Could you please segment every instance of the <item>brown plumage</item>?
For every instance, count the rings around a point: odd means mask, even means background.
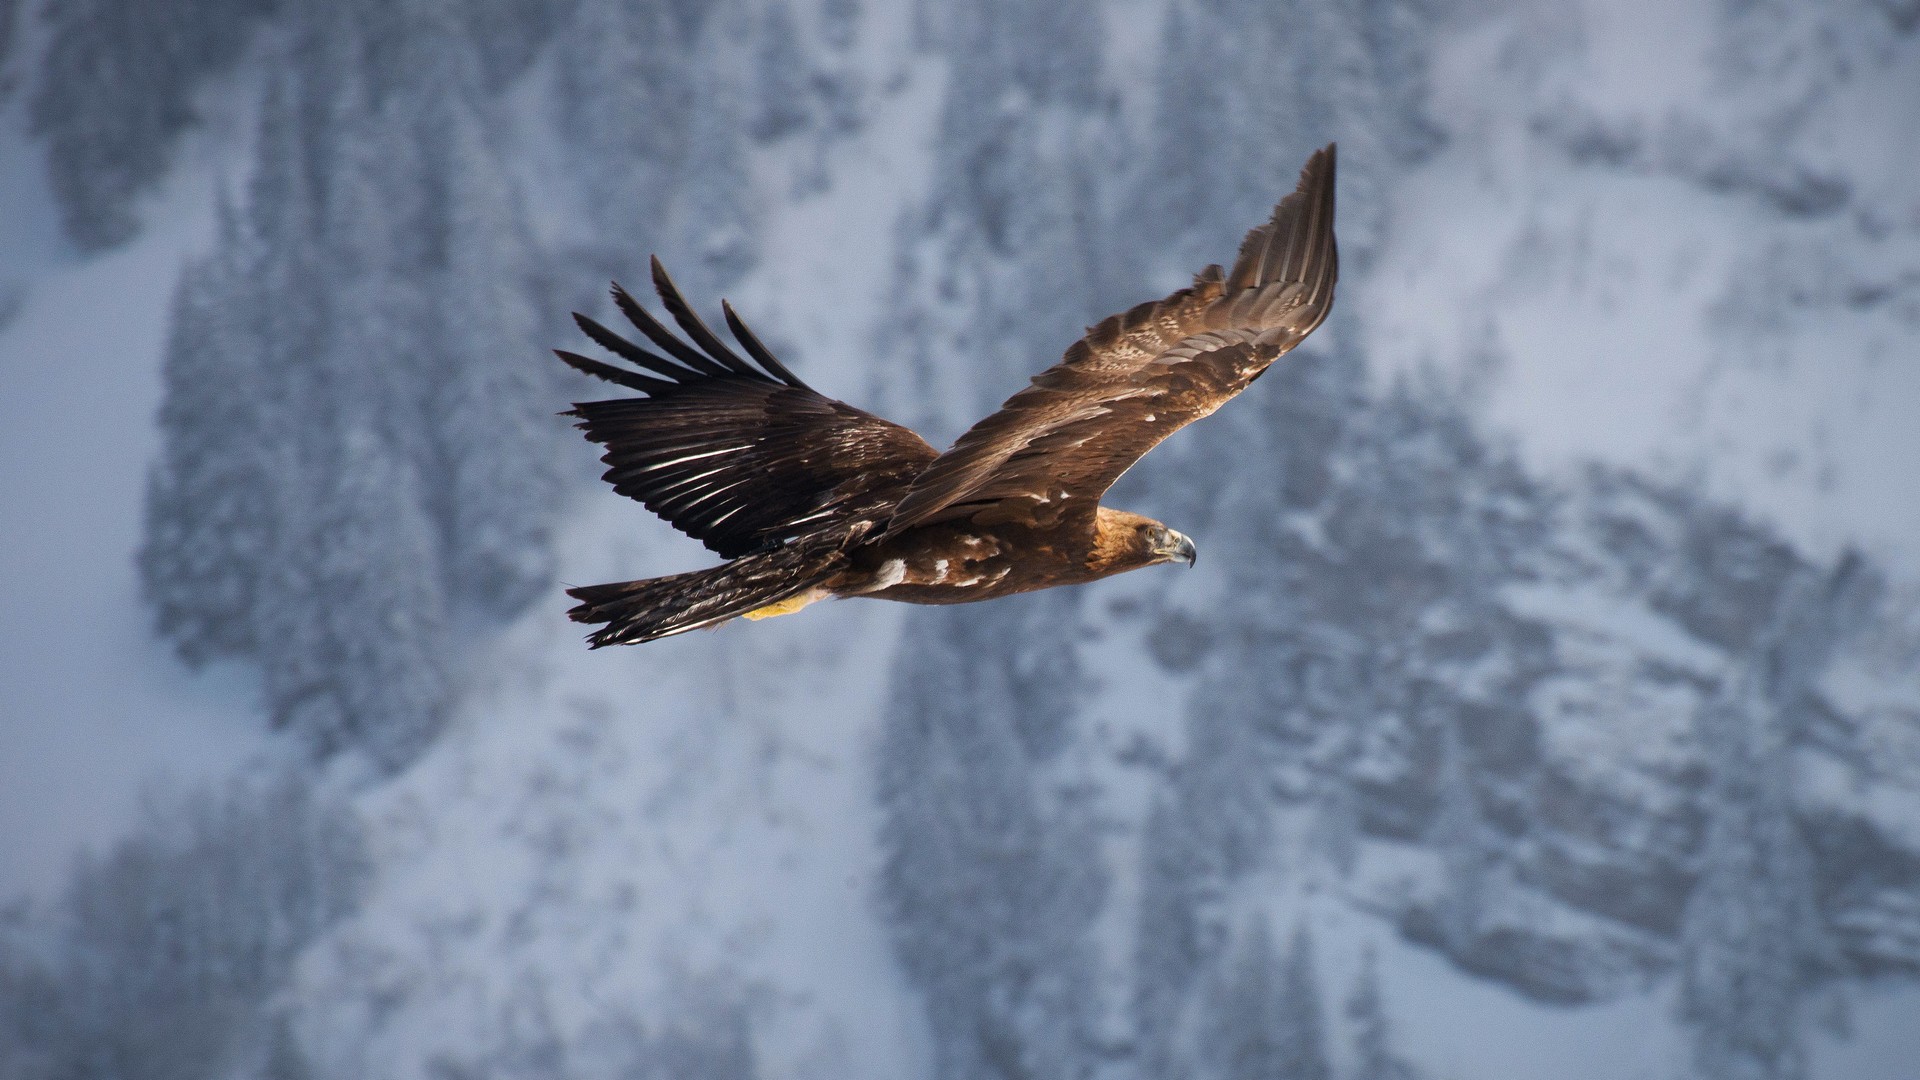
[[[574,620],[603,626],[588,639],[594,647],[642,642],[745,617],[781,614],[825,597],[864,596],[918,603],[958,603],[1089,581],[1151,564],[1195,558],[1190,540],[1150,518],[1097,505],[1113,482],[1156,444],[1236,395],[1323,322],[1333,302],[1338,260],[1333,230],[1335,156],[1331,145],[1311,156],[1294,191],[1245,239],[1230,273],[1210,265],[1189,288],[1100,322],[1052,366],[941,454],[909,430],[815,392],[772,356],[727,304],[722,306],[738,352],[702,324],[655,260],[653,283],[680,336],[615,286],[615,303],[653,347],[644,348],[577,314],[586,335],[639,371],[559,350],[570,366],[646,396],[578,404],[572,412],[589,439],[606,446],[607,481],[730,561],[713,568],[661,578],[571,589]]]

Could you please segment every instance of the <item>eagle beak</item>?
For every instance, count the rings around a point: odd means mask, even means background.
[[[1185,561],[1189,567],[1195,565],[1197,554],[1196,548],[1191,539],[1180,533],[1169,530],[1163,541],[1154,548],[1154,553],[1166,561]]]

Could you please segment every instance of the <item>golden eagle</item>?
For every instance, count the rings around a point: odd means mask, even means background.
[[[1335,154],[1331,144],[1310,157],[1295,190],[1245,239],[1230,273],[1210,265],[1184,290],[1101,321],[1049,368],[941,454],[910,430],[819,394],[781,364],[723,301],[724,318],[741,352],[721,340],[694,313],[655,259],[653,285],[680,336],[614,285],[615,304],[657,351],[644,348],[576,313],[584,334],[638,371],[561,350],[557,354],[572,367],[645,396],[577,404],[571,412],[589,439],[606,447],[607,481],[729,561],[712,568],[646,580],[571,588],[574,621],[604,625],[588,638],[593,647],[643,642],[729,621],[788,613],[824,597],[862,596],[929,604],[959,603],[1090,581],[1152,564],[1196,558],[1191,540],[1153,519],[1097,505],[1104,492],[1152,446],[1231,399],[1323,322],[1333,301],[1338,261],[1333,229]]]

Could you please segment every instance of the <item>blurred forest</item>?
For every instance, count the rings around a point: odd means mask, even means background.
[[[30,18],[45,52],[13,70],[72,244],[88,255],[130,244],[211,92],[243,102],[245,169],[218,179],[213,244],[186,264],[174,289],[138,571],[156,630],[188,665],[237,660],[259,673],[260,719],[294,747],[293,762],[156,804],[134,836],[80,864],[60,901],[0,918],[0,1077],[24,1080],[373,1077],[688,1080],[887,1075],[865,1059],[873,1041],[935,1080],[1437,1080],[1461,1075],[1406,1031],[1468,1022],[1398,983],[1416,955],[1526,1006],[1600,1018],[1606,1003],[1651,1000],[1674,1035],[1673,1074],[1716,1080],[1793,1080],[1818,1073],[1807,1047],[1843,1028],[1848,996],[1920,976],[1920,628],[1908,589],[1870,553],[1808,544],[1776,519],[1678,478],[1613,463],[1540,469],[1477,413],[1486,368],[1449,372],[1386,361],[1367,306],[1399,245],[1451,212],[1400,193],[1401,178],[1491,134],[1435,107],[1446,43],[1513,30],[1499,64],[1544,88],[1525,116],[1526,150],[1569,176],[1656,183],[1737,208],[1724,231],[1787,269],[1727,278],[1698,317],[1732,335],[1762,316],[1819,335],[1837,318],[1920,331],[1920,218],[1872,170],[1817,155],[1833,117],[1892,139],[1911,92],[1870,111],[1875,81],[1920,71],[1920,7],[1876,1],[1700,0],[1712,101],[1636,127],[1542,74],[1606,38],[1518,1],[1481,12],[1444,0],[998,0],[966,5],[849,0],[62,0],[0,9],[0,57]],[[766,301],[770,340],[819,386],[945,440],[994,406],[1090,323],[1228,257],[1317,145],[1339,140],[1343,297],[1333,323],[1233,405],[1143,462],[1112,497],[1201,538],[1195,574],[849,624],[866,657],[744,643],[738,626],[670,655],[716,687],[675,691],[662,659],[628,656],[635,694],[556,674],[536,710],[478,676],[503,656],[580,650],[553,605],[581,505],[592,458],[556,413],[583,388],[543,353],[656,251],[703,308],[742,291]],[[848,978],[917,1018],[897,1031],[784,988],[725,915],[673,920],[644,883],[623,903],[583,897],[684,817],[720,831],[830,803],[798,781],[740,811],[665,810],[621,768],[620,723],[698,741],[712,725],[752,728],[735,665],[766,681],[872,687],[843,766],[858,797],[794,848],[849,845],[873,876],[844,906],[876,924],[887,954]],[[792,273],[795,230],[821,209],[874,216],[888,259],[853,298]],[[1598,294],[1634,277],[1612,253],[1544,232],[1517,241],[1504,282],[1566,271]],[[716,945],[652,991],[653,954],[554,941],[622,942],[635,923]],[[492,849],[453,826],[468,801],[535,869],[491,885]],[[844,196],[885,153],[911,158],[923,179],[876,203]],[[554,744],[516,764],[473,732],[551,717]],[[1808,288],[1794,265],[1856,266],[1859,280]],[[828,357],[797,310],[849,325]],[[787,1035],[811,1010],[839,1016],[839,1035]],[[832,703],[772,717],[782,727],[823,721]]]

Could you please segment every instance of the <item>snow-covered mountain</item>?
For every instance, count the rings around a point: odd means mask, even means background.
[[[1907,1077],[1920,1053],[1920,500],[1906,474],[1920,455],[1920,210],[1910,181],[1920,160],[1920,19],[1909,3],[1451,6],[1402,0],[884,3],[879,0],[517,0],[139,5],[93,0],[0,11],[7,266],[0,270],[10,504],[42,508],[12,546],[4,727],[9,887],[35,892],[0,915],[0,1076],[896,1078]],[[1154,453],[1113,495],[1197,537],[1200,566],[948,611],[853,603],[632,649],[585,651],[557,586],[690,569],[704,553],[594,484],[593,452],[552,415],[584,389],[541,354],[657,250],[700,304],[725,295],[812,384],[948,440],[1052,359],[1083,325],[1227,257],[1316,145],[1341,142],[1342,297],[1329,324],[1242,399]],[[176,794],[97,802],[61,781],[72,771],[127,788],[164,765]],[[84,840],[96,851],[59,887],[52,866]]]

